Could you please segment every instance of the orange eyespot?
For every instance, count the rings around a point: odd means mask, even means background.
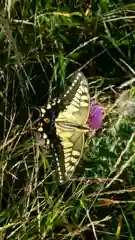
[[[49,118],[44,118],[44,122],[48,124],[50,123],[50,122]]]

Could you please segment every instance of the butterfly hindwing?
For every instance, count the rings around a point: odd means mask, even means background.
[[[53,168],[54,170],[55,168],[55,175],[58,181],[61,182],[65,181],[66,180],[65,175],[65,169],[64,160],[63,162],[64,157],[63,144],[62,146],[61,141],[58,135],[55,140],[51,144],[51,151],[53,158],[52,164]]]
[[[84,133],[77,130],[76,129],[68,131],[63,128],[58,128],[57,130],[57,134],[58,134],[61,140],[61,143],[63,147],[64,160],[63,162],[63,159],[60,159],[60,166],[61,164],[63,165],[64,163],[65,168],[65,172],[64,174],[67,180],[68,179],[72,176],[72,175],[82,155],[83,148],[84,144]]]

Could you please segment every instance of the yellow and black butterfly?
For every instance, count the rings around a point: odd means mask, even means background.
[[[90,100],[88,84],[87,80],[82,72],[77,72],[73,77],[73,81],[71,86],[61,99],[57,102],[59,104],[55,106],[49,106],[45,109],[46,108],[41,108],[41,112],[40,125],[38,131],[42,134],[43,138],[48,139],[50,143],[50,147],[54,152],[56,158],[55,165],[58,174],[57,174],[60,182],[67,180],[71,177],[82,155],[85,141],[85,135],[88,131],[88,126],[87,121],[89,116],[90,110]],[[64,106],[62,111],[58,111],[58,108],[61,104]]]

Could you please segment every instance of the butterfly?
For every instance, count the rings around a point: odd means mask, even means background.
[[[72,79],[72,85],[68,89],[64,95],[58,100],[57,104],[52,105],[48,104],[47,108],[41,108],[40,124],[38,130],[42,135],[42,136],[46,141],[46,143],[49,139],[50,148],[53,153],[55,157],[54,165],[57,170],[57,176],[60,182],[70,179],[75,170],[75,169],[79,162],[82,155],[85,142],[85,135],[89,130],[87,122],[89,117],[90,109],[90,97],[89,93],[88,82],[86,78],[82,72],[77,72]]]

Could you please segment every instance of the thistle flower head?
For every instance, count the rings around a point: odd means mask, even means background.
[[[99,104],[97,104],[93,102],[91,104],[90,112],[88,120],[88,123],[89,129],[93,129],[97,130],[101,128],[103,122],[104,114],[105,113],[103,107]]]

